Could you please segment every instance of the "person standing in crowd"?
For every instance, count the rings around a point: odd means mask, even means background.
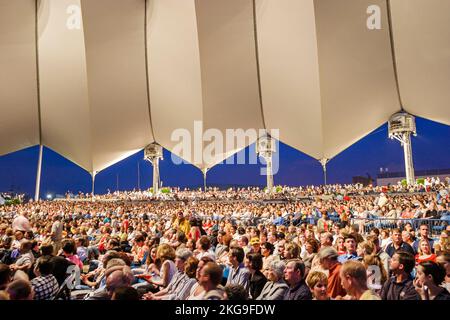
[[[382,300],[419,300],[419,296],[417,293],[413,284],[413,280],[411,276],[411,273],[415,265],[414,257],[411,253],[404,251],[397,251],[392,257],[390,264],[390,269],[392,276],[386,281],[381,290],[380,297],[381,295]]]
[[[57,255],[62,246],[61,240],[62,242],[63,223],[61,222],[61,218],[59,214],[58,214],[53,217],[53,223],[51,229],[50,239],[51,239],[54,251],[54,254]]]
[[[305,264],[299,259],[294,259],[287,262],[286,267],[284,270],[284,278],[286,282],[289,286],[289,289],[286,294],[284,300],[311,300],[312,298],[311,292],[306,284],[305,279],[305,271],[306,273]]]

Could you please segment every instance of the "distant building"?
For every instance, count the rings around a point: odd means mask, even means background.
[[[405,172],[385,172],[377,175],[377,186],[381,186],[397,184],[401,180],[405,179]],[[450,169],[436,169],[432,170],[415,170],[415,178],[417,179],[429,177],[439,177],[440,181],[444,181],[446,177],[450,177]]]
[[[352,179],[352,183],[355,184],[363,184],[361,185],[366,186],[374,183],[374,179],[373,179],[369,176],[354,176]]]

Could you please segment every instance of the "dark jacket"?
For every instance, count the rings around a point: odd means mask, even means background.
[[[284,300],[312,300],[312,294],[308,286],[306,285],[305,280],[301,280],[299,284],[298,284],[293,288],[289,288],[289,289],[286,294]]]
[[[415,252],[412,246],[405,242],[402,242],[402,243],[398,249],[395,249],[394,245],[395,244],[391,243],[386,246],[385,252],[392,258],[393,255],[398,251],[405,251],[413,255],[415,255]]]
[[[285,280],[280,279],[280,280],[276,282],[268,281],[265,285],[260,295],[261,296],[258,296],[256,300],[283,300],[289,288],[285,282],[283,281]]]
[[[249,288],[250,298],[254,300],[255,299],[261,294],[263,288],[267,281],[267,279],[259,270],[255,272],[255,273],[250,279],[249,284]]]
[[[450,300],[450,293],[445,289],[439,293],[434,299],[435,300]]]
[[[413,284],[413,280],[410,278],[399,283],[397,283],[395,277],[391,277],[386,281],[381,290],[380,297],[381,295],[382,300],[420,300],[420,297],[415,288]]]

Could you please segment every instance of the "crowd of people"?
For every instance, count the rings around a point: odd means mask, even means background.
[[[333,197],[339,200],[345,196],[360,195],[371,195],[381,193],[399,193],[430,192],[435,191],[444,193],[444,197],[448,192],[446,187],[450,182],[450,177],[442,180],[438,177],[426,177],[423,183],[410,186],[405,185],[400,182],[397,184],[386,186],[379,186],[356,184],[334,184],[315,186],[314,185],[297,187],[277,186],[270,192],[265,188],[254,187],[221,189],[216,187],[209,187],[204,193],[201,189],[195,190],[177,187],[171,188],[163,188],[168,192],[153,193],[151,189],[143,191],[124,191],[108,192],[102,195],[95,195],[94,198],[100,200],[147,200],[151,199],[162,200],[187,200],[191,201],[198,200],[245,200],[286,199],[291,200],[309,198],[313,198],[320,196],[327,198]],[[92,194],[85,194],[80,192],[76,195],[68,191],[66,194],[66,199],[82,199],[93,198]]]
[[[450,226],[445,218],[450,216],[448,179],[444,181],[434,180],[428,184],[407,189],[400,185],[387,188],[356,185],[339,185],[299,188],[282,188],[281,193],[292,195],[283,201],[266,202],[266,191],[253,188],[222,191],[211,189],[207,192],[172,189],[166,199],[133,198],[133,192],[118,193],[87,199],[83,198],[33,202],[0,207],[0,299],[21,300],[79,299],[90,300],[372,300],[450,300]],[[430,221],[443,221],[434,225]]]

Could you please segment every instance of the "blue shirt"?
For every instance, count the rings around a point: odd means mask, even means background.
[[[360,256],[359,258],[356,254],[343,254],[338,257],[338,262],[340,262],[342,264],[346,262],[346,261],[353,260],[360,260]]]

